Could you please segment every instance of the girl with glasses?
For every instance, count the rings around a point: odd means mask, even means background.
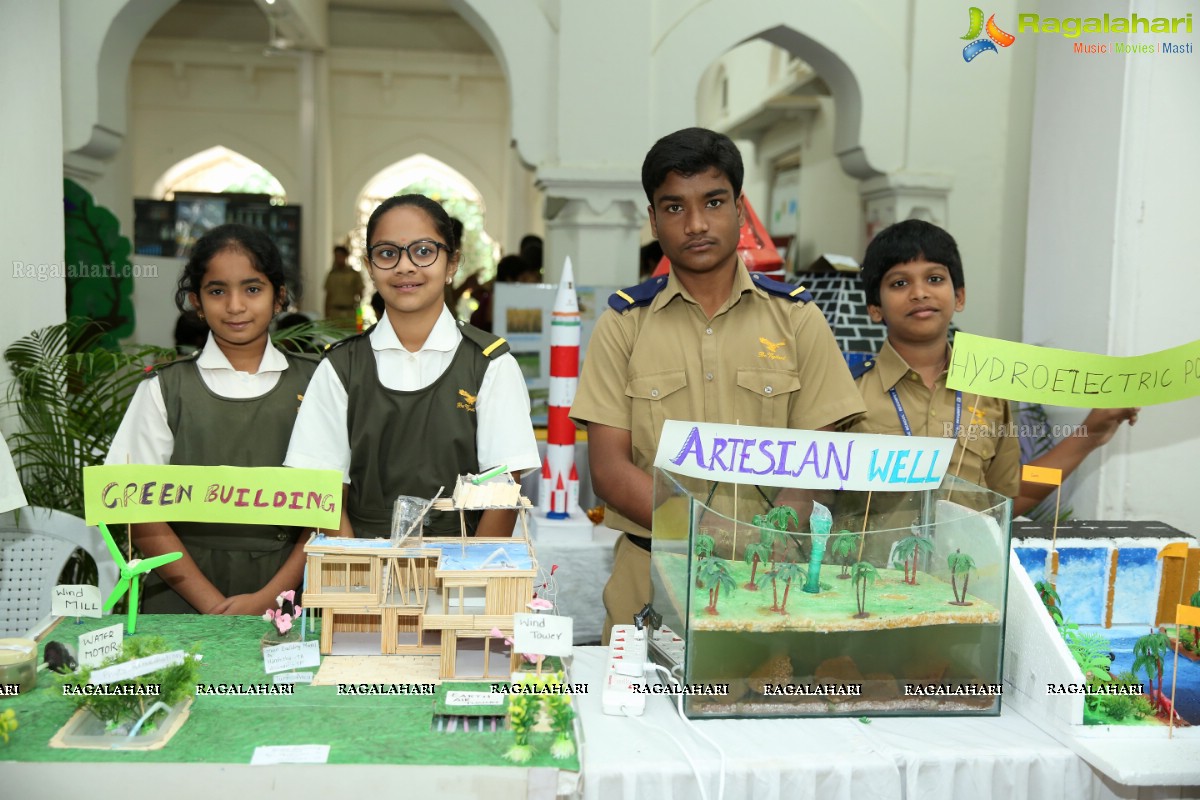
[[[285,455],[301,397],[317,367],[316,360],[278,350],[270,342],[268,327],[288,301],[283,262],[278,248],[264,232],[236,223],[215,227],[196,242],[178,284],[176,306],[196,310],[207,331],[207,341],[197,354],[158,366],[138,388],[112,442],[106,464],[280,466]],[[145,583],[143,611],[150,613],[262,614],[282,591],[300,588],[305,556],[297,527],[175,522],[133,524],[132,541],[145,557],[183,551],[183,558],[155,570]]]
[[[521,371],[504,340],[453,319],[443,297],[460,263],[460,247],[449,216],[437,202],[416,194],[388,198],[372,213],[367,225],[367,250],[371,278],[385,306],[384,316],[370,330],[330,346],[306,393],[284,463],[292,467],[342,470],[346,485],[341,535],[385,538],[390,532],[393,502],[400,494],[430,499],[444,486],[448,497],[459,474],[483,472],[505,464],[518,480],[521,472],[541,465],[529,415],[529,398]],[[516,512],[490,509],[468,520],[474,535],[511,536]],[[459,535],[458,515],[430,512],[423,527],[427,536]]]

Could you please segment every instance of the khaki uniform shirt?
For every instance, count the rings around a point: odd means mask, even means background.
[[[664,287],[649,304],[618,313],[610,308],[599,318],[590,339],[570,417],[580,423],[594,422],[631,431],[633,464],[650,474],[664,421],[670,419],[784,428],[817,429],[862,412],[863,405],[824,316],[814,304],[772,295],[755,284],[740,259],[730,297],[710,320],[671,272]],[[607,526],[643,537],[650,532],[610,508],[606,512]]]
[[[888,342],[877,356],[875,366],[856,380],[868,413],[853,422],[848,429],[857,432],[903,435],[904,431],[889,391],[895,388],[914,436],[952,437],[957,392],[946,387],[946,371],[942,372],[931,391]],[[1008,401],[963,392],[961,421],[962,428],[947,472],[1011,498],[1017,495],[1020,482],[1020,448]]]
[[[331,269],[327,275],[324,285],[327,305],[331,311],[333,316],[341,318],[348,317],[353,320],[355,316],[355,310],[365,290],[364,274],[350,267]]]

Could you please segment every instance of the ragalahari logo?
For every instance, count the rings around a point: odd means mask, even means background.
[[[983,10],[973,6],[969,10],[969,29],[966,35],[960,38],[971,41],[964,47],[963,52],[964,61],[970,62],[980,54],[987,51],[998,52],[997,47],[1008,47],[1015,41],[1015,37],[999,28],[996,23],[994,14],[989,17],[985,26]],[[980,38],[981,33],[986,31],[986,38]]]

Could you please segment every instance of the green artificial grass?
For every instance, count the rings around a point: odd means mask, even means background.
[[[903,570],[878,568],[878,579],[867,586],[865,610],[870,616],[857,618],[854,581],[837,578],[841,568],[835,564],[822,564],[820,577],[821,591],[815,595],[804,592],[802,577],[793,583],[787,598],[786,615],[771,609],[775,596],[770,579],[762,577],[770,566],[759,563],[756,578],[758,591],[743,588],[749,581],[751,566],[743,562],[726,562],[736,588],[731,592],[721,591],[717,601],[717,615],[708,613],[709,591],[688,580],[686,557],[673,554],[656,554],[654,559],[673,602],[682,614],[683,606],[678,595],[682,587],[689,587],[693,631],[751,631],[758,632],[788,630],[838,631],[871,630],[941,624],[998,623],[1001,615],[995,607],[971,594],[966,598],[972,605],[958,606],[951,603],[954,597],[950,584],[923,572],[918,572],[916,586],[903,583]],[[785,584],[778,582],[776,588],[780,604],[783,599]]]
[[[0,698],[0,712],[14,708],[19,724],[6,746],[0,739],[0,760],[43,762],[249,763],[257,745],[330,744],[329,764],[381,764],[513,766],[502,754],[513,745],[512,734],[507,732],[438,733],[432,730],[435,697],[428,695],[338,695],[336,686],[296,685],[294,695],[196,695],[187,721],[163,749],[154,751],[124,751],[50,748],[47,743],[76,710],[72,698],[63,696],[53,673],[42,671],[35,691],[20,697]],[[198,682],[257,685],[272,683],[272,676],[263,672],[260,640],[268,625],[261,618],[187,615],[159,616],[141,615],[136,636],[161,635],[169,645],[185,650],[198,641],[203,659]],[[79,634],[117,623],[116,616],[100,619],[64,620],[45,638],[75,644]],[[548,754],[553,735],[535,733],[530,737],[536,753],[531,761],[521,765],[580,770],[578,756],[556,761]]]

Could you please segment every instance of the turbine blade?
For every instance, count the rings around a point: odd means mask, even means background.
[[[104,604],[103,609],[108,610],[112,608],[117,600],[126,590],[130,584],[130,577],[123,574],[122,575],[107,599]]]
[[[182,558],[182,552],[176,552],[153,557],[140,561],[136,569],[136,574],[143,574],[165,564],[173,562]]]
[[[101,522],[97,525],[101,532],[108,549],[112,557],[120,569],[124,571],[126,562],[121,553],[106,525]]]
[[[139,578],[133,577],[130,585],[127,624],[127,633],[131,634],[135,633],[138,608]]]

